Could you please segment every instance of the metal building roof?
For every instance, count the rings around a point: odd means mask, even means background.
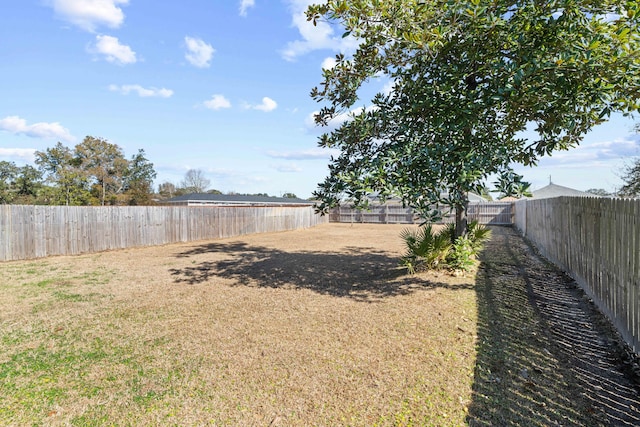
[[[593,194],[573,189],[568,187],[562,186],[555,184],[551,183],[544,187],[534,191],[532,191],[533,199],[538,199],[558,197],[562,196],[595,197],[599,197]]]

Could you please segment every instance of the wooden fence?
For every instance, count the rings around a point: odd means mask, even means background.
[[[622,199],[571,197],[559,197],[550,199],[519,201],[516,205],[515,226],[539,248],[540,252],[574,278],[597,305],[612,321],[626,341],[637,353],[640,348],[640,199]]]
[[[399,205],[376,205],[367,210],[360,210],[349,207],[339,207],[332,210],[329,215],[330,222],[356,223],[382,223],[387,224],[394,223],[407,224],[420,223],[421,219],[417,217],[413,209]],[[485,203],[470,203],[468,210],[468,220],[477,220],[480,224],[502,225],[511,225],[513,222],[513,213],[514,211],[512,202],[489,202]],[[455,221],[455,214],[446,211],[441,223],[450,223]]]
[[[69,255],[117,249],[238,236],[244,234],[283,231],[311,227],[328,221],[326,217],[315,214],[313,207],[181,207],[155,206],[125,207],[77,207],[55,206],[0,205],[0,261],[27,259],[58,255]]]

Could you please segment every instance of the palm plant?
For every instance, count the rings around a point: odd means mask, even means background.
[[[455,238],[455,224],[448,224],[438,232],[434,231],[431,224],[425,225],[416,230],[412,229],[404,229],[400,236],[404,241],[407,250],[402,259],[402,264],[411,275],[420,270],[447,268],[454,270],[470,271],[477,263],[477,256],[486,241],[490,239],[491,230],[475,221],[471,221],[468,226],[466,235]]]
[[[468,223],[468,227],[467,236],[471,244],[471,246],[474,251],[474,257],[478,254],[483,247],[485,242],[491,239],[491,230],[488,228],[482,225],[476,220],[475,220]]]
[[[403,230],[400,236],[404,241],[407,249],[406,253],[402,259],[402,263],[407,269],[410,275],[421,269],[437,269],[444,265],[447,256],[451,248],[451,240],[445,228],[439,232],[435,232],[431,224],[428,224],[416,230],[410,229]]]

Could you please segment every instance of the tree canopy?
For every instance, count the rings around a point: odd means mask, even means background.
[[[361,42],[353,56],[337,55],[335,67],[323,71],[323,82],[312,90],[312,97],[325,104],[316,116],[316,122],[324,126],[350,110],[350,118],[320,138],[319,146],[339,149],[340,154],[330,161],[329,175],[314,194],[320,200],[319,209],[326,210],[348,197],[359,206],[366,206],[366,195],[375,192],[382,198],[397,196],[428,218],[434,215],[433,206],[441,203],[456,208],[459,228],[467,202],[467,191],[478,190],[482,180],[515,162],[534,166],[540,157],[576,146],[590,129],[607,120],[612,112],[630,113],[638,109],[639,71],[638,1],[578,1],[572,0],[524,1],[436,0],[432,1],[330,0],[306,10],[310,21],[327,20]],[[377,93],[365,106],[353,109],[366,82],[384,76],[394,84],[390,91]],[[538,136],[533,140],[525,139],[523,131],[532,131]]]
[[[622,177],[624,184],[620,189],[618,195],[625,197],[640,197],[640,156],[639,158],[635,158],[633,162],[625,166]]]
[[[36,167],[31,165],[17,166],[14,162],[0,161],[0,204],[90,205],[147,205],[155,203],[153,199],[153,182],[156,177],[154,166],[146,157],[145,151],[141,149],[127,161],[122,150],[118,145],[109,142],[105,139],[88,136],[72,148],[68,147],[59,142],[54,146],[34,153]]]
[[[91,189],[92,195],[99,200],[99,204],[103,205],[108,204],[115,204],[116,197],[124,191],[124,178],[129,166],[128,162],[125,158],[122,150],[118,145],[110,143],[106,139],[87,136],[80,144],[76,145],[74,150],[75,156],[75,161],[80,169],[93,184]]]
[[[44,204],[61,205],[84,205],[91,204],[90,184],[87,175],[79,168],[79,162],[74,156],[73,151],[59,142],[54,147],[35,152],[35,162],[45,179],[50,185],[45,191],[43,197]]]
[[[0,204],[19,203],[31,203],[34,199],[42,185],[40,172],[28,164],[19,168],[14,162],[0,161]]]
[[[152,185],[156,175],[153,165],[145,156],[144,150],[140,150],[130,160],[126,159],[120,147],[102,138],[88,136],[72,149],[59,142],[53,147],[35,153],[35,160],[38,170],[33,169],[50,185],[42,188],[38,201],[45,204],[64,205],[106,205],[151,204]]]
[[[509,169],[502,172],[494,183],[496,189],[492,191],[499,193],[498,198],[511,197],[519,199],[523,197],[531,197],[532,193],[529,189],[531,184],[522,180],[523,176],[516,173],[513,170]]]

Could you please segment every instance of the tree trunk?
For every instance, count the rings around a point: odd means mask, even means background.
[[[464,197],[464,203],[455,206],[455,237],[457,238],[466,235],[467,231],[467,218],[468,198]]]

